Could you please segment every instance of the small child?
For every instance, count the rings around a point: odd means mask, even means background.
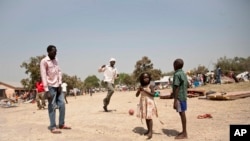
[[[184,139],[188,138],[186,128],[186,117],[185,112],[187,109],[187,94],[188,82],[187,77],[183,70],[182,70],[184,63],[182,59],[176,59],[173,64],[174,69],[175,71],[173,79],[173,92],[174,102],[173,107],[179,114],[181,118],[182,126],[182,132],[178,134],[175,138],[176,139]]]
[[[158,116],[157,109],[154,100],[154,95],[155,91],[154,90],[154,86],[150,84],[151,80],[151,77],[149,73],[148,73],[145,72],[140,75],[139,80],[141,85],[138,89],[136,93],[136,97],[137,97],[141,94],[140,100],[139,103],[139,113],[137,116],[142,119],[146,119],[147,131],[143,134],[146,135],[149,137],[146,139],[151,139],[152,137],[153,132],[152,127],[153,129],[153,123],[152,118],[154,115]]]

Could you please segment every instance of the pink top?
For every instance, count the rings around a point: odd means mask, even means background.
[[[56,87],[60,87],[59,86],[62,82],[62,73],[59,66],[58,67],[58,63],[57,59],[51,60],[50,59],[47,55],[46,57],[41,60],[40,66],[40,70],[43,83],[45,91],[48,91],[48,86]]]

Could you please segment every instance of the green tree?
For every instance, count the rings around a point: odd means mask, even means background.
[[[214,64],[214,69],[216,69],[218,65],[219,66],[224,74],[228,74],[229,71],[233,71],[237,74],[238,74],[245,71],[250,71],[250,57],[245,58],[241,57],[228,58],[225,56],[220,58],[216,61],[218,62]]]
[[[161,78],[162,77],[161,72],[162,71],[158,69],[158,70],[153,68],[153,64],[150,59],[146,56],[143,56],[142,59],[137,61],[135,65],[135,70],[133,72],[133,76],[136,81],[138,81],[138,79],[141,73],[143,72],[147,72],[151,73],[152,77],[153,80],[157,80]]]
[[[35,82],[39,79],[40,75],[40,61],[46,56],[44,55],[40,56],[32,57],[27,62],[23,62],[20,66],[21,68],[25,68],[26,69],[25,74],[26,74],[30,77],[28,78],[23,79],[22,78],[21,83],[25,88],[30,90],[35,88]]]
[[[62,78],[62,82],[68,83],[67,84],[67,90],[69,91],[70,89],[77,88],[81,90],[84,89],[84,82],[82,82],[80,78],[75,75],[74,76],[70,76],[64,73],[63,72]]]
[[[99,87],[100,85],[100,80],[95,76],[97,75],[90,75],[92,76],[88,76],[84,81],[84,88],[87,89],[95,87]]]
[[[206,66],[200,65],[198,67],[191,70],[190,73],[191,75],[200,74],[204,74],[208,72],[208,68],[204,67]]]
[[[118,83],[122,85],[123,84],[129,86],[133,85],[134,83],[132,76],[126,73],[120,73],[119,76],[118,80],[117,78]]]

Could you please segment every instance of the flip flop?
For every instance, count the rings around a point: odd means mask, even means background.
[[[52,129],[51,132],[51,133],[56,134],[60,134],[62,132],[56,129]]]
[[[58,127],[61,129],[71,129],[71,127],[64,125]]]
[[[213,117],[209,114],[206,114],[202,115],[198,115],[197,118],[200,119],[208,118],[212,118]]]
[[[206,118],[212,118],[211,114],[205,114],[206,116]]]

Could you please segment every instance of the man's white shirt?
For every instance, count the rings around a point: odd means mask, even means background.
[[[99,72],[103,72],[104,74],[104,80],[105,82],[109,82],[113,84],[114,84],[114,81],[117,77],[118,72],[117,68],[113,67],[109,66],[111,65],[106,65],[105,67],[101,68],[98,69]]]

